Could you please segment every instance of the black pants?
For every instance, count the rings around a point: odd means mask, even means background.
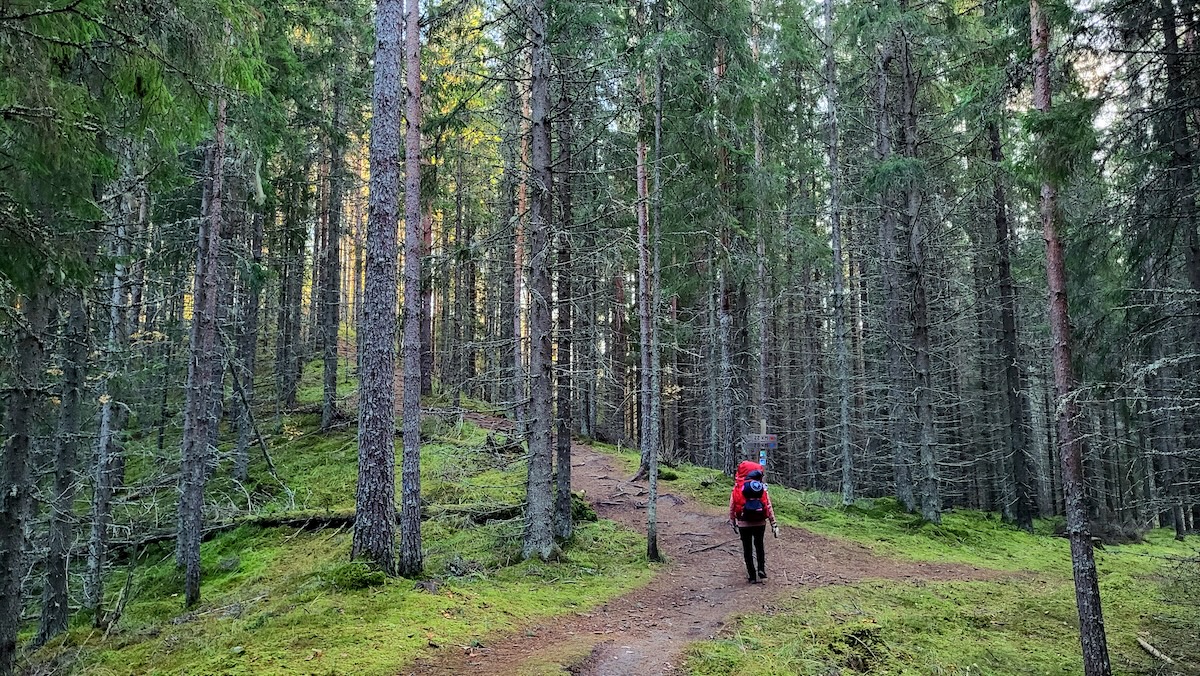
[[[765,571],[765,563],[764,540],[766,525],[762,525],[739,527],[739,531],[748,578],[757,579],[757,571]],[[755,567],[753,554],[757,554],[757,568]],[[753,542],[754,553],[751,548]]]

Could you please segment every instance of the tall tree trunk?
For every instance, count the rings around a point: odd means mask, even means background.
[[[622,263],[618,260],[616,264],[617,268],[613,275],[613,301],[611,309],[611,343],[608,349],[612,382],[610,398],[611,414],[604,423],[609,432],[609,437],[606,441],[613,443],[619,443],[625,440],[626,416],[627,373],[626,358],[628,349],[625,325],[626,299],[624,284],[624,271]]]
[[[432,274],[422,274],[420,281],[420,356],[420,391],[423,396],[432,395],[432,379],[434,363],[433,323],[435,306]],[[433,219],[432,206],[428,205],[420,220],[421,255],[427,259],[432,253],[433,235]]]
[[[344,134],[347,123],[344,58],[338,58],[333,75],[333,122],[330,142],[328,216],[324,256],[323,289],[320,309],[323,358],[323,389],[321,426],[323,430],[329,430],[337,415],[338,330],[340,321],[341,253],[340,245],[342,236],[341,226],[344,195]]]
[[[753,206],[753,217],[757,224],[757,236],[756,249],[757,257],[756,282],[758,294],[756,309],[758,330],[757,341],[758,362],[755,374],[755,408],[760,433],[767,434],[769,419],[768,408],[770,404],[769,379],[771,358],[770,329],[772,318],[767,266],[767,241],[768,219],[764,218],[763,200],[764,196],[760,190],[755,190],[756,200]],[[754,171],[753,182],[757,185],[765,184],[763,129],[759,104],[756,100],[753,107],[752,124]],[[759,33],[761,20],[759,2],[755,0],[751,5],[750,28],[750,45],[752,56],[757,67],[760,61]]]
[[[556,408],[557,420],[554,523],[554,536],[562,541],[568,539],[573,535],[571,455],[571,442],[573,402],[573,318],[574,312],[572,292],[574,273],[572,258],[573,211],[572,190],[574,180],[572,143],[574,127],[574,114],[566,77],[562,77],[559,106],[559,152],[558,165],[562,174],[558,182],[561,223],[558,229],[557,294],[557,385]]]
[[[520,171],[513,173],[517,208],[513,221],[514,233],[513,268],[513,311],[512,320],[513,350],[512,359],[513,366],[512,397],[516,427],[518,436],[524,436],[528,428],[527,413],[529,375],[525,369],[524,312],[523,304],[526,261],[525,263],[525,224],[527,205],[527,180]],[[524,132],[524,125],[519,121],[528,117],[523,95],[518,95],[515,86],[512,90],[519,101],[513,101],[515,124],[518,131],[519,163],[521,167],[527,166],[526,161],[528,144]],[[523,111],[519,118],[515,113],[516,109]]]
[[[656,55],[655,66],[654,133],[653,179],[654,183],[650,234],[652,250],[650,278],[651,332],[650,348],[651,356],[649,385],[650,389],[648,426],[647,435],[651,441],[648,468],[649,476],[647,514],[647,556],[650,561],[662,561],[662,556],[659,550],[657,520],[658,482],[658,467],[661,448],[661,423],[662,399],[660,345],[658,318],[659,310],[662,306],[660,273],[661,269],[660,253],[662,210],[662,178],[661,174],[663,111],[663,60],[661,53]],[[666,0],[655,2],[655,16],[656,32],[662,34]]]
[[[100,397],[99,429],[96,444],[90,520],[91,525],[84,588],[84,607],[92,612],[94,625],[99,626],[103,623],[103,597],[109,523],[111,519],[111,501],[115,485],[120,448],[115,438],[120,431],[122,417],[117,409],[124,404],[121,389],[113,380],[111,375],[106,375],[99,385]],[[126,236],[125,215],[121,214],[113,245],[113,258],[116,262],[110,281],[108,303],[109,325],[106,349],[110,360],[115,360],[123,342],[123,290],[125,270]],[[219,196],[209,206],[219,208]]]
[[[716,315],[717,327],[717,351],[719,359],[717,374],[717,403],[716,407],[718,456],[723,470],[727,475],[733,476],[737,462],[736,454],[738,446],[735,436],[735,413],[733,395],[733,380],[734,374],[732,340],[732,328],[733,320],[730,307],[731,293],[728,287],[726,262],[722,260],[717,263]]]
[[[517,214],[516,207],[518,172],[518,147],[520,143],[520,107],[516,73],[509,73],[505,93],[506,105],[500,153],[503,161],[500,189],[500,227],[512,232],[512,252],[508,259],[512,266],[508,274],[502,275],[500,287],[495,291],[500,294],[499,309],[499,321],[503,328],[494,335],[506,335],[502,356],[493,356],[498,363],[497,401],[507,398],[512,417],[520,431],[524,417],[524,377],[520,374],[521,364],[520,328],[521,314],[519,285],[522,273],[519,252],[522,246],[521,221],[523,214]]]
[[[250,408],[255,403],[255,373],[257,369],[257,351],[259,332],[259,316],[261,300],[261,281],[257,271],[262,263],[264,215],[260,212],[254,213],[250,249],[256,272],[246,280],[240,324],[239,357],[238,361],[246,400],[241,407],[238,422],[238,438],[234,461],[234,479],[244,482],[248,475],[249,448],[254,434],[252,417]]]
[[[1063,245],[1057,233],[1056,186],[1048,179],[1044,179],[1041,187],[1039,209],[1046,249],[1046,267],[1050,294],[1049,313],[1055,393],[1058,403],[1057,423],[1064,497],[1079,620],[1085,676],[1106,676],[1111,673],[1096,569],[1085,504],[1081,445],[1077,430],[1079,408],[1073,390],[1075,385],[1071,359],[1071,338],[1068,311],[1066,275]],[[1043,115],[1051,111],[1050,58],[1050,25],[1037,0],[1031,0],[1030,6],[1033,59],[1033,107]]]
[[[1008,215],[1007,197],[1001,166],[1004,159],[998,123],[992,121],[987,129],[993,165],[993,188],[998,282],[999,282],[1001,330],[999,345],[1002,359],[1008,424],[1007,449],[1012,458],[1013,482],[1016,488],[1014,514],[1017,526],[1031,532],[1036,499],[1031,480],[1029,442],[1030,408],[1022,371],[1017,323],[1017,297],[1011,262],[1014,235]]]
[[[398,193],[400,188],[400,145],[398,121],[401,115],[401,23],[404,0],[378,0],[376,12],[376,40],[372,122],[370,138],[370,181],[363,308],[359,329],[361,335],[358,478],[351,558],[367,558],[389,575],[397,572],[395,542],[394,379],[396,314]]]
[[[915,177],[909,177],[905,188],[906,206],[904,216],[908,227],[912,304],[911,308],[913,363],[916,378],[914,397],[917,421],[919,474],[918,493],[922,517],[935,524],[940,522],[941,502],[937,461],[937,437],[934,406],[932,399],[933,388],[930,349],[930,322],[928,300],[929,271],[926,266],[926,233],[920,209],[923,195]],[[903,37],[903,89],[901,93],[901,108],[905,155],[910,161],[918,158],[917,124],[919,73],[914,72],[909,38],[906,33]]]
[[[636,86],[637,106],[638,111],[635,150],[635,175],[637,199],[635,209],[638,232],[637,252],[638,258],[638,281],[639,351],[640,363],[638,386],[640,409],[638,429],[641,455],[635,479],[644,477],[649,469],[649,458],[652,446],[658,442],[648,435],[649,426],[651,388],[650,383],[651,363],[656,357],[651,351],[651,342],[653,311],[651,307],[650,274],[649,186],[647,160],[648,150],[645,135],[645,121],[642,112],[645,108],[646,92],[645,74],[639,69]],[[643,38],[645,18],[645,8],[642,0],[636,0],[637,30],[639,40]]]
[[[89,319],[83,290],[70,291],[66,329],[62,339],[62,354],[63,372],[59,423],[55,449],[55,471],[51,504],[51,518],[46,565],[46,583],[43,589],[41,618],[35,645],[42,645],[67,629],[69,617],[68,572],[69,553],[73,543],[74,507],[76,491],[76,466],[81,434],[81,399],[86,380],[88,356],[90,352]]]
[[[178,509],[177,562],[185,571],[185,607],[194,606],[200,600],[200,548],[203,525],[204,490],[207,477],[206,466],[211,427],[217,423],[210,418],[213,393],[213,364],[217,357],[217,300],[221,285],[219,260],[222,222],[223,174],[225,146],[226,98],[218,98],[216,126],[210,170],[212,177],[208,212],[199,231],[196,269],[193,291],[193,309],[181,455],[180,494]]]
[[[838,446],[841,463],[841,490],[843,504],[848,505],[853,502],[855,494],[850,411],[851,383],[846,310],[845,269],[841,225],[842,215],[838,137],[836,63],[834,46],[833,11],[833,0],[824,0],[826,97],[827,101],[827,149],[829,176],[831,245],[832,249],[833,310],[835,325],[835,359],[834,376],[837,380],[838,394]]]
[[[893,449],[893,476],[897,498],[907,511],[914,511],[916,507],[912,476],[911,433],[904,390],[905,376],[905,356],[901,340],[903,283],[898,241],[896,210],[892,191],[886,187],[879,196],[881,208],[879,230],[880,272],[883,288],[883,311],[884,357],[887,380],[885,399],[888,436]],[[887,162],[893,157],[891,117],[888,91],[890,66],[893,56],[890,45],[878,49],[876,104],[877,113],[876,156],[879,162]]]
[[[552,400],[553,366],[551,344],[553,330],[550,308],[552,293],[549,264],[552,184],[550,154],[549,104],[550,50],[547,34],[546,0],[529,0],[531,82],[530,101],[530,122],[531,195],[529,236],[530,252],[530,389],[527,493],[522,554],[525,559],[536,557],[546,561],[553,553],[553,497],[551,489],[552,459]]]
[[[309,290],[308,320],[304,327],[307,337],[301,362],[306,363],[314,353],[319,353],[323,348],[322,321],[323,313],[321,307],[323,301],[325,253],[328,223],[328,173],[326,160],[322,158],[317,161],[315,180],[317,191],[316,200],[317,218],[314,226],[311,259],[311,274]],[[305,180],[312,180],[306,175]]]
[[[423,224],[420,195],[421,175],[421,106],[419,0],[408,0],[406,6],[404,46],[406,89],[405,182],[405,229],[403,355],[404,382],[402,408],[402,428],[403,444],[400,524],[401,538],[399,573],[406,576],[417,575],[423,568],[421,544],[420,500],[420,440],[421,395],[424,389],[425,367],[422,348],[424,339],[423,320],[431,317],[430,307],[424,303],[422,260],[425,228]]]
[[[0,498],[3,508],[0,512],[0,676],[9,676],[13,670],[22,613],[22,584],[26,569],[25,555],[26,541],[25,534],[32,496],[31,471],[31,450],[39,401],[42,397],[39,388],[45,357],[45,334],[50,318],[49,301],[41,291],[35,291],[22,301],[21,316],[15,347],[21,358],[16,361],[12,386],[5,392],[3,456],[0,465],[0,485],[5,486]]]

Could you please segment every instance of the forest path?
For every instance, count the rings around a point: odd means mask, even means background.
[[[766,538],[767,583],[747,584],[739,539],[726,522],[727,512],[671,493],[670,483],[662,482],[658,502],[659,545],[668,562],[649,583],[588,611],[551,618],[506,634],[479,637],[483,647],[449,646],[406,667],[401,674],[483,674],[504,675],[564,673],[592,676],[677,674],[687,644],[717,636],[729,620],[740,614],[761,610],[802,590],[872,579],[939,581],[990,579],[1000,573],[962,565],[900,561],[877,556],[861,545],[814,534],[799,528],[781,527],[779,539]],[[585,444],[572,444],[572,477],[574,490],[581,492],[599,515],[645,534],[647,484],[629,481],[615,459]],[[509,421],[468,413],[473,423],[492,430],[505,430]]]

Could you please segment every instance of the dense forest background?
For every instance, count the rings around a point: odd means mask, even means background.
[[[857,496],[892,496],[931,523],[956,506],[994,511],[1019,528],[1078,509],[1071,535],[1130,540],[1159,525],[1182,535],[1200,528],[1200,261],[1195,164],[1200,126],[1199,7],[1191,0],[1070,2],[765,0],[628,2],[446,0],[402,8],[398,2],[5,1],[0,4],[0,400],[4,508],[0,520],[0,673],[11,669],[23,618],[37,622],[35,645],[59,634],[78,607],[101,626],[121,597],[108,576],[117,553],[154,539],[175,540],[189,605],[200,599],[199,545],[205,530],[292,494],[267,444],[297,407],[302,370],[320,360],[325,431],[357,423],[360,469],[353,553],[397,574],[421,571],[420,409],[482,401],[509,413],[530,445],[524,554],[545,558],[571,531],[570,473],[561,471],[571,434],[641,448],[645,473],[682,460],[731,472],[748,433],[779,434],[769,462],[772,482]],[[1046,273],[1047,232],[1064,242],[1065,289]],[[402,436],[398,505],[391,454]],[[1065,291],[1071,321],[1047,308]],[[1082,494],[1068,471],[1077,450]]]

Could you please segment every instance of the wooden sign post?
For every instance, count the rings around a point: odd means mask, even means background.
[[[765,469],[767,462],[768,450],[775,450],[778,446],[777,434],[763,434],[749,434],[744,437],[744,444],[747,454],[751,454],[757,449],[760,463]]]

